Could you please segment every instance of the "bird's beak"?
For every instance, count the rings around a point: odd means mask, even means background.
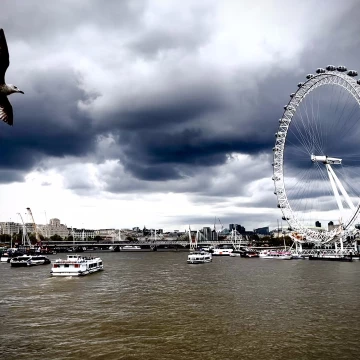
[[[17,92],[24,94],[24,92],[20,90]]]

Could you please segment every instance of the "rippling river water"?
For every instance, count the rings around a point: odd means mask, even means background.
[[[0,264],[1,277],[0,292],[0,359],[18,359],[222,359],[360,359],[360,262],[344,263],[301,260],[291,261],[218,257],[208,264],[187,265],[187,252],[156,252],[120,253],[100,252],[105,268],[103,272],[80,278],[50,278],[50,265],[27,268],[10,268],[9,264]]]

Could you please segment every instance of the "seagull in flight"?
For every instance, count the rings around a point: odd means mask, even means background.
[[[7,97],[9,95],[13,93],[20,93],[24,94],[24,92],[19,89],[14,85],[5,83],[5,74],[10,62],[9,61],[9,54],[6,40],[5,35],[3,29],[0,29],[0,119],[9,125],[13,126],[13,110],[11,105]]]

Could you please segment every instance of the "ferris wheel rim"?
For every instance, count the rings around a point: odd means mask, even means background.
[[[314,90],[318,87],[328,84],[337,85],[342,87],[351,94],[357,102],[360,109],[360,80],[357,81],[353,78],[358,74],[354,71],[350,71],[346,74],[342,67],[331,70],[318,69],[318,74],[314,75],[308,75],[306,82],[298,84],[299,89],[291,95],[289,102],[284,108],[284,112],[279,122],[279,128],[276,137],[273,160],[273,179],[275,187],[275,192],[278,202],[278,206],[281,210],[283,215],[283,219],[287,221],[291,229],[294,231],[293,236],[300,242],[307,242],[309,238],[313,243],[327,243],[331,241],[342,232],[345,233],[348,228],[354,223],[360,211],[360,201],[345,227],[341,225],[330,231],[317,232],[301,224],[292,208],[287,196],[284,178],[284,153],[286,140],[289,127],[298,107],[305,98]],[[348,75],[353,72],[353,75]]]

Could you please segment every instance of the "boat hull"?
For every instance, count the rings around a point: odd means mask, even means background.
[[[283,255],[275,256],[269,255],[267,256],[263,256],[260,258],[265,259],[270,259],[287,260],[291,260],[292,258],[292,256],[290,255]]]
[[[188,255],[187,263],[190,264],[199,264],[208,263],[212,262],[212,255],[211,253],[203,252],[196,252]]]
[[[329,261],[334,261],[347,262],[351,262],[353,261],[352,257],[343,257],[325,256],[316,256],[310,255],[309,258],[309,260]]]
[[[66,260],[58,259],[54,262],[51,270],[50,275],[54,277],[74,277],[85,276],[93,273],[98,272],[103,270],[103,265],[102,260],[98,257],[85,257],[77,254],[75,255],[68,255]]]
[[[83,271],[75,273],[76,272],[55,272],[51,271],[51,276],[56,277],[76,277],[85,276],[96,272],[103,271],[103,268],[98,268],[100,269],[95,269],[87,271]]]
[[[24,267],[31,266],[35,266],[38,264],[31,264],[26,262],[22,262],[12,263],[10,261],[11,267]]]
[[[208,263],[212,262],[212,260],[187,260],[187,263],[190,264],[199,264]]]
[[[123,246],[118,249],[122,252],[129,252],[144,251],[144,249],[143,249],[139,246]]]

